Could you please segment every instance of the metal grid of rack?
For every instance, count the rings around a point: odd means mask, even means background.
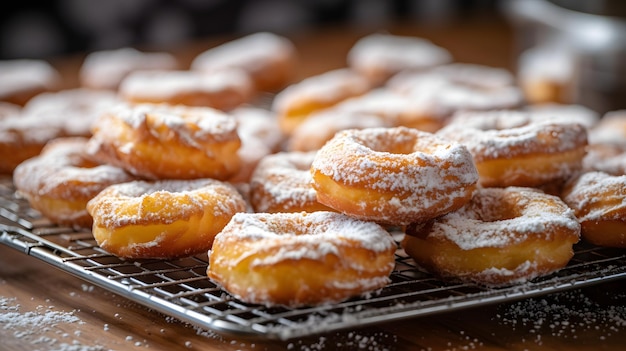
[[[0,180],[0,242],[53,265],[67,272],[152,309],[202,328],[239,336],[283,340],[350,328],[355,328],[385,322],[434,314],[487,304],[505,302],[626,278],[626,254],[625,250],[597,247],[582,243],[576,244],[574,257],[565,268],[551,275],[517,286],[495,289],[440,280],[420,270],[400,248],[396,254],[396,266],[391,276],[392,283],[377,291],[337,304],[295,309],[245,304],[233,298],[206,277],[207,257],[202,255],[173,260],[146,260],[128,261],[117,258],[98,247],[89,230],[78,230],[54,225],[30,208],[27,202],[16,197],[10,178]]]

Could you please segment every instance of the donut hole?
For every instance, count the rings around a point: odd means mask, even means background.
[[[395,154],[399,154],[404,155],[413,153],[416,149],[417,140],[414,138],[409,138],[406,136],[402,139],[408,139],[404,140],[393,138],[387,138],[383,135],[380,135],[373,140],[366,141],[364,140],[361,141],[363,145],[369,148],[375,152]]]
[[[506,198],[497,198],[493,197],[476,195],[474,199],[467,205],[470,210],[470,218],[478,220],[482,222],[494,222],[510,220],[520,217],[521,215],[519,208],[519,204]]]

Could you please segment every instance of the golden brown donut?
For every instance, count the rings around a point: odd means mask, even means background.
[[[86,55],[80,68],[78,74],[79,81],[82,87],[94,89],[102,89],[106,90],[117,91],[122,80],[129,74],[135,71],[158,70],[174,70],[180,67],[178,61],[172,54],[165,52],[148,52],[140,51],[130,47],[118,48],[120,49],[104,50],[92,52]]]
[[[407,70],[425,70],[440,65],[452,62],[452,55],[445,49],[434,44],[428,40],[416,37],[376,33],[360,38],[350,49],[347,55],[348,66],[367,77],[375,85],[382,84],[389,78],[399,72]]]
[[[238,155],[241,161],[241,167],[239,171],[227,180],[232,183],[248,183],[259,161],[264,157],[268,155],[279,151],[286,137],[279,128],[278,121],[274,113],[266,109],[249,106],[241,106],[229,112],[237,123],[237,132],[241,140],[241,146],[238,151]]]
[[[92,219],[86,209],[87,202],[109,185],[134,180],[132,176],[121,169],[113,166],[100,164],[90,159],[85,152],[87,138],[73,137],[75,138],[59,138],[48,142],[39,155],[29,159],[18,165],[13,174],[13,181],[19,195],[27,199],[31,207],[37,210],[54,223],[64,225],[79,227],[91,227]]]
[[[523,91],[526,99],[530,104],[555,103],[570,103],[574,101],[575,97],[575,87],[578,69],[576,59],[577,54],[570,49],[565,49],[561,43],[552,43],[537,46],[527,49],[518,56],[518,76],[519,84]]]
[[[177,105],[209,107],[225,111],[230,110],[251,100],[253,95],[252,81],[244,71],[233,69],[206,73],[201,73],[185,70],[153,71],[135,71],[126,76],[121,83],[118,91],[121,98],[130,103],[166,103],[172,105]]]
[[[307,78],[299,82],[292,84],[277,94],[273,100],[271,108],[278,116],[281,128],[285,133],[289,134],[311,114],[333,106],[346,99],[364,94],[370,89],[370,84],[364,77],[351,70],[345,68],[325,72],[321,74]]]
[[[403,225],[418,221],[424,221],[457,209],[464,205],[470,198],[476,186],[478,175],[470,153],[464,146],[428,133],[404,127],[394,128],[373,128],[361,130],[348,130],[340,132],[318,151],[311,167],[314,188],[317,192],[318,201],[338,211],[360,219],[395,225]]]
[[[337,108],[331,108],[326,110],[313,114],[296,127],[288,140],[287,147],[288,151],[297,151],[301,152],[314,151],[318,150],[338,132],[343,130],[390,127],[395,126],[378,115],[340,110]]]
[[[208,276],[235,297],[245,302],[268,305],[285,305],[293,307],[334,303],[383,287],[390,282],[389,276],[394,267],[396,245],[390,234],[377,224],[353,219],[338,213],[321,211],[310,213],[237,213],[217,237],[209,254]]]
[[[226,183],[211,179],[189,180],[135,181],[113,185],[105,189],[87,203],[87,210],[94,220],[92,232],[97,243],[105,250],[119,257],[135,259],[144,258],[172,258],[183,257],[202,253],[211,248],[215,235],[221,231],[235,213],[245,211],[247,205],[236,189]]]
[[[56,138],[78,136],[89,136],[91,125],[96,118],[100,109],[117,101],[114,93],[84,89],[70,89],[43,93],[32,98],[16,113],[10,113],[3,117],[0,127],[0,173],[11,174],[17,165],[26,160],[39,154],[47,142]]]
[[[32,157],[37,156],[48,142],[56,138],[67,136],[62,125],[45,119],[38,115],[32,115],[28,116],[20,114],[10,115],[3,119],[0,125],[0,174],[11,174],[19,164]]]
[[[622,110],[618,110],[607,112],[593,128],[589,132],[589,140],[590,144],[616,144],[626,147],[626,109]]]
[[[618,144],[591,144],[587,146],[587,153],[583,160],[583,172],[594,171],[607,173],[615,176],[626,175],[626,144],[622,145]]]
[[[194,58],[190,67],[193,70],[209,73],[226,69],[236,68],[245,71],[251,78],[254,83],[255,89],[261,91],[277,91],[287,85],[294,77],[296,72],[297,56],[296,48],[289,39],[269,32],[258,32],[222,44],[204,51]]]
[[[531,188],[509,187],[507,188],[480,188],[467,205],[456,211],[428,222],[413,224],[408,227],[402,245],[406,252],[422,267],[435,274],[444,278],[490,286],[499,286],[517,284],[557,271],[566,265],[573,256],[573,245],[580,240],[580,226],[571,209],[557,197]]]
[[[316,193],[311,184],[311,176],[310,169],[316,152],[282,152],[266,156],[258,164],[252,176],[250,183],[250,202],[256,212],[302,212],[327,211],[332,209],[317,202]]]
[[[188,179],[208,177],[223,180],[227,179],[239,170],[240,162],[237,153],[241,143],[237,133],[236,121],[231,117],[215,109],[204,107],[171,106],[164,104],[147,104],[129,105],[121,104],[109,109],[99,118],[94,127],[88,150],[95,158],[120,167],[138,176],[150,179]]]
[[[14,59],[0,61],[0,94],[0,101],[6,102],[22,106],[28,102],[33,97],[41,93],[52,91],[59,88],[61,80],[60,72],[46,61],[37,59]]]
[[[417,129],[429,132],[435,132],[443,126],[447,117],[447,110],[442,108],[431,99],[427,98],[423,99],[402,94],[397,93],[389,89],[379,88],[362,95],[345,100],[329,110],[333,110],[345,113],[370,114],[378,116],[382,118],[391,126],[403,126]]]
[[[581,169],[587,146],[587,132],[584,126],[574,123],[570,124],[554,122],[536,123],[512,123],[511,116],[519,116],[514,112],[505,112],[485,113],[477,124],[459,122],[447,125],[436,133],[442,137],[454,140],[465,145],[472,154],[480,177],[480,185],[487,187],[526,186],[533,187],[565,180]]]
[[[389,80],[386,85],[388,89],[421,101],[428,101],[440,111],[446,111],[448,116],[458,111],[480,111],[517,108],[524,104],[524,97],[522,91],[515,83],[514,75],[504,69],[481,65],[462,63],[454,63],[436,67],[425,72],[400,72]]]
[[[582,237],[587,241],[596,245],[625,248],[626,244],[626,175],[615,176],[601,172],[588,172],[575,177],[565,185],[562,195],[563,200],[572,208],[582,227]]]

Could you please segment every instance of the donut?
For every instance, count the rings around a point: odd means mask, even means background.
[[[424,101],[428,101],[436,106],[441,111],[446,111],[448,116],[457,111],[478,111],[519,108],[525,102],[522,91],[515,83],[513,75],[504,69],[480,65],[461,63],[455,63],[447,65],[439,66],[425,72],[401,72],[390,78],[386,85],[387,89]]]
[[[370,88],[369,82],[362,76],[351,70],[346,68],[328,71],[305,79],[299,82],[290,85],[276,95],[272,103],[271,108],[278,116],[281,128],[285,133],[289,134],[303,121],[312,113],[331,107],[348,98],[358,96],[367,92]]]
[[[395,253],[397,246],[389,233],[375,223],[357,220],[338,213],[321,211],[310,213],[237,213],[217,236],[209,253],[208,277],[238,299],[247,303],[261,304],[269,306],[282,305],[293,307],[312,306],[339,302],[383,287],[390,282],[389,276],[395,265]]]
[[[452,62],[452,56],[447,50],[434,44],[428,40],[416,37],[376,33],[360,38],[350,49],[347,55],[347,62],[348,66],[366,77],[375,85],[382,84],[389,78],[399,72],[407,70],[424,70]]]
[[[594,171],[607,173],[615,176],[626,175],[626,145],[612,144],[591,144],[587,146],[587,152],[583,160],[583,172],[589,172]]]
[[[346,130],[338,133],[318,151],[311,166],[313,188],[317,191],[317,198],[319,202],[347,215],[360,219],[378,222],[382,224],[401,225],[427,220],[457,209],[469,201],[478,181],[478,175],[470,153],[464,146],[429,133],[404,127],[374,128],[359,130]]]
[[[235,213],[245,211],[247,205],[236,189],[226,183],[212,179],[187,180],[134,181],[112,185],[106,188],[87,203],[87,211],[93,218],[92,233],[99,246],[106,251],[119,257],[131,259],[141,259],[148,258],[169,259],[189,256],[206,252],[212,245],[215,235],[221,231]]]
[[[575,88],[576,72],[579,68],[576,61],[576,54],[570,49],[566,49],[561,43],[551,42],[550,43],[530,48],[521,53],[518,58],[518,76],[519,84],[523,91],[526,99],[530,104],[557,103],[567,104],[573,101],[575,94]]]
[[[42,93],[29,100],[23,107],[22,113],[30,115],[40,115],[42,119],[46,119],[51,123],[57,123],[63,127],[65,136],[82,136],[89,137],[91,134],[91,129],[92,125],[102,112],[105,109],[120,102],[117,94],[111,91],[90,89],[86,88],[73,88],[50,92]]]
[[[12,174],[16,167],[21,163],[28,159],[38,155],[49,141],[61,137],[67,136],[62,125],[53,121],[47,120],[39,115],[22,115],[21,113],[7,116],[0,124],[0,174]]]
[[[20,113],[22,107],[18,105],[6,102],[1,102],[0,100],[0,121],[6,118],[16,115]]]
[[[236,107],[251,100],[253,93],[252,82],[246,73],[240,70],[231,69],[211,73],[201,74],[191,71],[170,70],[166,71],[135,71],[127,75],[120,84],[118,92],[121,98],[130,103],[164,103],[175,105],[210,107],[225,111]]]
[[[505,188],[479,188],[470,202],[460,209],[424,223],[415,223],[408,226],[401,246],[418,265],[437,276],[454,281],[468,282],[488,286],[501,286],[519,284],[556,271],[565,266],[573,256],[573,245],[580,240],[580,226],[572,210],[556,196],[546,194],[533,188],[509,187]]]
[[[498,129],[502,124],[501,119],[508,119],[509,113],[492,115],[496,118],[486,118],[482,125],[476,127],[462,123],[451,124],[438,131],[436,135],[456,141],[466,146],[473,156],[480,178],[479,185],[487,187],[525,186],[534,187],[550,183],[564,181],[582,168],[582,161],[586,153],[587,139],[587,131],[584,126],[574,123],[529,123],[518,127]]]
[[[241,140],[241,146],[238,151],[238,155],[241,161],[241,166],[239,171],[227,180],[232,183],[248,183],[253,172],[260,160],[264,157],[280,150],[286,137],[279,128],[276,116],[270,111],[262,108],[247,106],[241,106],[229,112],[237,123],[237,132]]]
[[[361,129],[383,127],[390,127],[394,126],[385,119],[373,114],[345,111],[335,108],[331,108],[320,112],[313,114],[296,127],[289,139],[287,145],[288,151],[297,151],[301,152],[314,151],[318,150],[338,132],[343,130],[352,129]]]
[[[33,97],[41,93],[55,90],[59,88],[61,83],[61,77],[59,71],[45,60],[33,59],[14,59],[0,61],[0,92],[0,101],[14,104],[22,106]]]
[[[602,172],[586,172],[572,179],[565,185],[562,195],[563,200],[572,208],[581,225],[583,239],[593,244],[600,246],[626,248],[626,175],[615,176]]]
[[[217,71],[235,68],[243,70],[249,75],[254,84],[256,90],[273,92],[281,89],[290,83],[296,74],[297,51],[292,42],[287,38],[268,32],[258,32],[219,45],[202,52],[194,58],[190,66],[192,70],[211,73]]]
[[[172,179],[213,178],[221,180],[227,179],[239,171],[240,163],[237,153],[241,143],[237,133],[236,121],[231,117],[218,110],[206,107],[171,106],[164,104],[142,104],[132,105],[120,104],[109,109],[103,113],[94,125],[87,152],[98,160],[120,167],[135,175],[149,179]]]
[[[116,49],[95,51],[86,55],[79,69],[78,76],[79,82],[82,87],[94,89],[102,89],[106,90],[117,91],[122,80],[130,73],[135,71],[154,70],[174,70],[179,68],[178,60],[172,54],[165,52],[145,52],[129,47]]]
[[[92,219],[86,209],[87,202],[109,185],[130,181],[133,177],[121,169],[113,166],[100,164],[88,158],[85,152],[87,139],[79,137],[55,139],[47,143],[40,154],[23,162],[17,166],[13,174],[13,182],[19,195],[27,200],[32,208],[40,212],[53,223],[75,227],[89,228],[92,224]]]
[[[253,208],[256,212],[301,212],[328,211],[332,209],[317,202],[316,193],[311,184],[311,177],[310,168],[315,155],[315,151],[309,152],[282,152],[266,156],[258,164],[250,180],[250,201]]]
[[[594,128],[600,121],[600,115],[595,111],[582,105],[572,104],[544,103],[525,106],[527,107],[523,110],[528,112],[533,121],[545,121],[571,123],[580,123],[588,129]]]
[[[589,131],[589,140],[590,144],[615,144],[623,146],[626,146],[626,109],[624,110],[616,110],[605,113],[598,123]]]
[[[414,97],[397,93],[387,89],[379,88],[357,97],[350,98],[338,104],[330,110],[361,114],[370,114],[379,116],[392,126],[403,126],[417,129],[429,132],[435,132],[443,126],[447,115],[447,110],[443,109],[430,98],[428,97],[421,98],[420,96]]]

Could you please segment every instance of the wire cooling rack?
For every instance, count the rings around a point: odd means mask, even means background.
[[[203,255],[174,260],[148,260],[126,261],[111,255],[99,248],[88,230],[79,231],[54,225],[30,208],[26,201],[15,196],[11,178],[0,178],[0,242],[46,262],[80,278],[165,314],[200,327],[222,333],[245,337],[283,340],[350,328],[355,328],[384,322],[429,315],[488,304],[511,301],[619,279],[626,277],[626,250],[596,247],[583,243],[576,244],[574,257],[565,268],[553,274],[519,286],[491,289],[479,286],[442,281],[419,270],[411,259],[399,248],[396,255],[396,266],[391,276],[392,282],[385,288],[338,304],[296,309],[246,304],[235,299],[206,278],[207,256]]]

